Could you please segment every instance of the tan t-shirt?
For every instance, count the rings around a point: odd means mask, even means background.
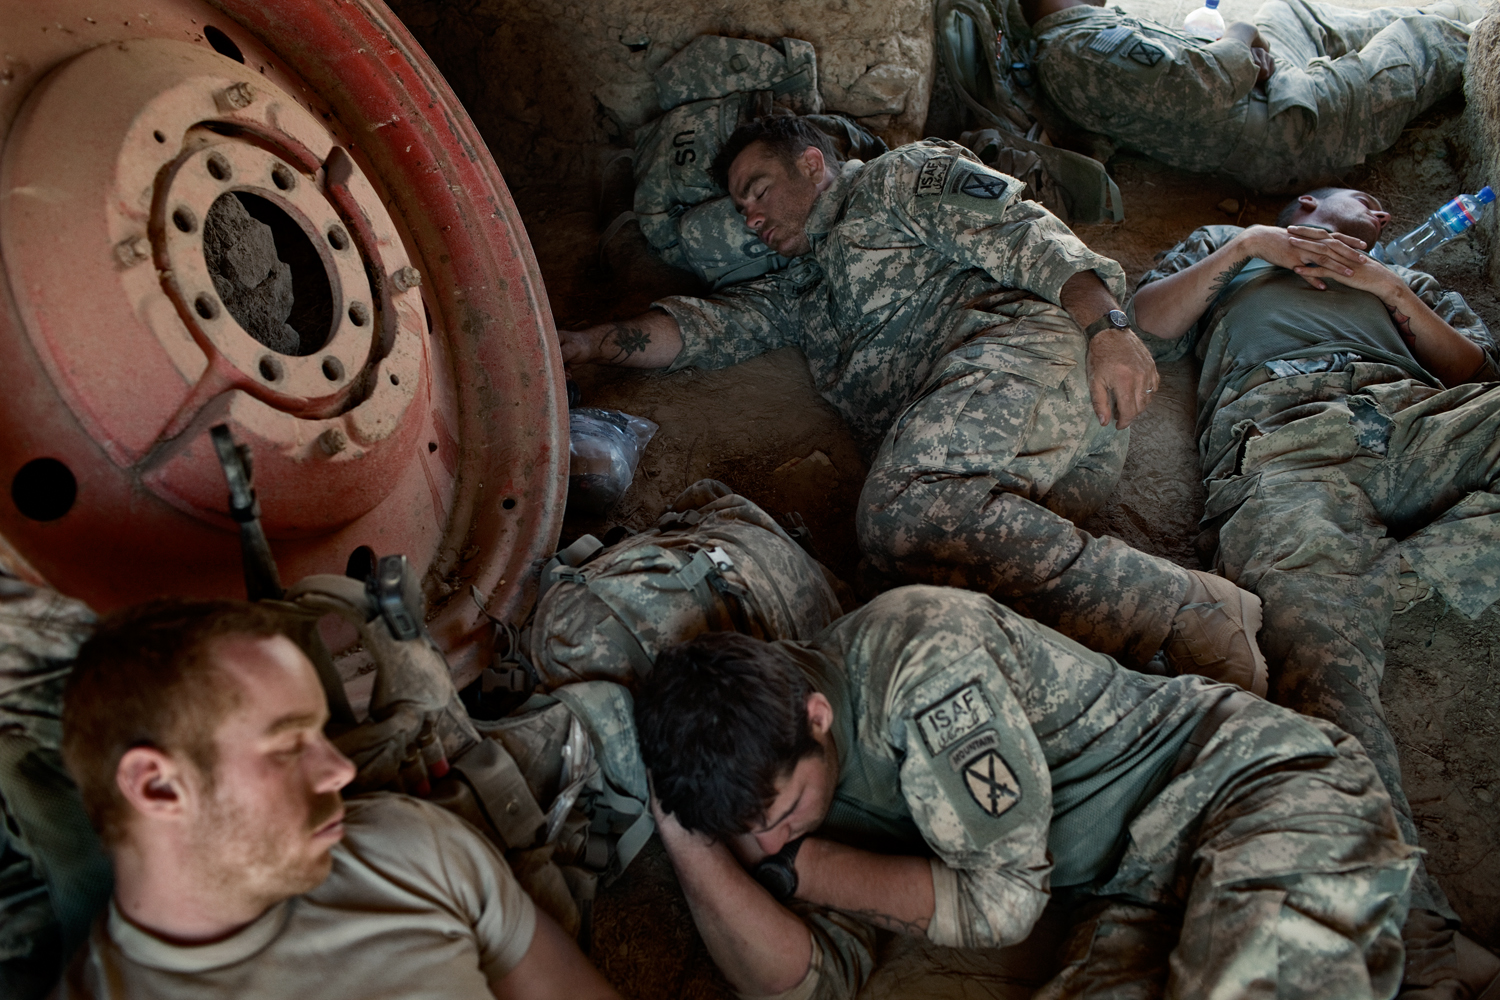
[[[53,997],[57,998],[161,998],[165,1000],[211,1000],[216,997],[275,1000],[371,1000],[382,997],[490,1000],[488,982],[502,978],[521,961],[532,941],[537,912],[498,852],[471,827],[438,807],[405,796],[378,794],[347,802],[346,836],[333,850],[333,870],[326,881],[310,892],[277,905],[233,937],[208,945],[185,947],[170,945],[130,924],[112,906],[95,924],[87,951],[79,953]]]

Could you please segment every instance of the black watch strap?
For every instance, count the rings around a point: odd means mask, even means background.
[[[1085,337],[1091,340],[1096,334],[1107,328],[1124,329],[1129,329],[1130,325],[1126,313],[1119,309],[1112,309],[1084,329]]]
[[[795,866],[795,858],[806,837],[791,840],[776,854],[766,857],[753,868],[751,874],[779,902],[786,902],[795,896],[798,885],[798,878]]]

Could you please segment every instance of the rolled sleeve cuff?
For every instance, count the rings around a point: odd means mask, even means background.
[[[774,994],[756,994],[736,993],[742,1000],[812,1000],[818,995],[822,966],[822,946],[815,934],[812,939],[813,944],[811,959],[806,975],[798,984],[786,991]]]
[[[712,367],[713,345],[713,331],[717,325],[705,309],[703,300],[685,296],[672,296],[652,303],[651,308],[661,310],[669,315],[677,322],[682,342],[682,348],[672,362],[663,371],[674,372],[687,367]]]
[[[1040,262],[1026,283],[1028,290],[1054,304],[1061,306],[1061,291],[1064,284],[1075,275],[1087,271],[1093,271],[1118,302],[1127,298],[1128,286],[1123,268],[1115,261],[1091,252],[1079,242],[1076,249],[1058,245],[1047,255],[1050,259]]]
[[[960,912],[961,903],[957,873],[945,863],[933,857],[930,861],[934,895],[934,914],[927,931],[927,937],[932,943],[949,947],[962,947],[965,942]]]

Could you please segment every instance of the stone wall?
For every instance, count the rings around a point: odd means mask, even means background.
[[[1500,18],[1493,13],[1481,21],[1471,37],[1469,58],[1465,75],[1466,108],[1464,113],[1465,161],[1462,169],[1465,190],[1472,192],[1487,184],[1500,190]],[[1492,207],[1478,225],[1475,236],[1489,253],[1488,270],[1491,283],[1500,291],[1500,255],[1493,254],[1500,212]]]
[[[850,113],[893,145],[921,137],[930,94],[933,60],[930,0],[711,0],[689,3],[681,0],[387,0],[438,64],[478,125],[513,188],[558,181],[566,186],[592,183],[609,149],[630,146],[634,130],[660,113],[651,73],[698,34],[725,34],[771,42],[785,35],[812,41],[818,52],[820,83],[826,109]]]

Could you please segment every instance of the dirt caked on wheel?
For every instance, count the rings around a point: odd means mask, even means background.
[[[492,616],[506,619],[525,603],[532,562],[554,547],[567,477],[566,406],[550,311],[519,216],[485,144],[441,76],[393,14],[377,0],[130,0],[39,0],[0,9],[0,140],[0,483],[0,563],[105,610],[158,594],[241,596],[239,544],[208,428],[224,421],[253,454],[263,522],[286,581],[400,551],[423,571],[433,630],[463,684],[488,659],[490,624],[469,594],[477,586]]]

